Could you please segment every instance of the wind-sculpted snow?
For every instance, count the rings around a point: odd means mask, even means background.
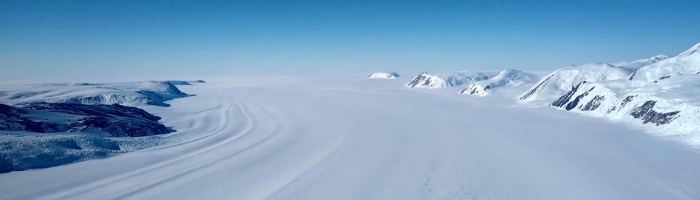
[[[34,102],[68,103],[75,104],[118,104],[138,106],[139,105],[147,105],[168,106],[170,105],[164,102],[177,98],[189,96],[182,92],[174,85],[168,81],[159,82],[157,81],[151,81],[147,82],[122,83],[102,84],[54,84],[38,85],[16,86],[4,91],[7,95],[0,98],[0,103],[11,104]]]
[[[405,84],[406,87],[415,88],[425,88],[430,89],[451,87],[455,86],[459,86],[469,84],[479,81],[486,80],[496,75],[496,73],[490,72],[463,71],[462,72],[446,73],[430,73],[424,72],[416,76],[411,80]]]
[[[469,85],[463,90],[459,93],[468,94],[482,96],[491,95],[495,95],[499,93],[503,93],[505,89],[506,90],[512,90],[514,89],[521,93],[523,91],[518,89],[518,87],[527,86],[533,84],[537,80],[538,76],[533,74],[526,73],[521,71],[509,69],[510,70],[504,70],[500,72],[495,76],[485,80],[475,82]],[[507,93],[511,91],[505,92]]]
[[[123,150],[136,142],[163,144],[155,147],[111,157],[38,170],[20,171],[0,174],[0,193],[3,199],[340,199],[659,199],[697,199],[700,195],[700,163],[698,151],[614,123],[566,113],[547,108],[515,108],[512,100],[487,97],[479,98],[456,94],[454,90],[410,90],[403,87],[401,82],[360,79],[355,76],[284,78],[284,83],[296,87],[279,87],[280,78],[233,77],[224,81],[183,87],[183,91],[198,95],[169,101],[171,107],[147,106],[149,112],[162,117],[165,125],[174,127],[179,133],[136,138],[119,138],[114,144]],[[45,146],[90,147],[82,140],[55,141]],[[0,135],[0,141],[19,140],[26,138]],[[653,109],[665,114],[663,102],[657,102]],[[636,107],[636,99],[627,106]]]

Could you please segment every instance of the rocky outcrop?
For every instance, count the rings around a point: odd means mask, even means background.
[[[160,117],[154,116],[139,108],[124,106],[116,104],[110,105],[95,105],[52,103],[34,103],[16,107],[0,104],[0,130],[17,131],[25,131],[41,133],[76,132],[81,132],[101,134],[107,134],[114,137],[134,137],[163,134],[172,132],[172,130],[159,123]]]
[[[671,122],[677,118],[680,111],[666,112],[667,113],[658,112],[653,109],[657,101],[647,101],[641,106],[637,107],[633,109],[630,115],[636,119],[641,119],[644,124],[651,123],[655,124],[658,126],[663,124],[667,124]]]

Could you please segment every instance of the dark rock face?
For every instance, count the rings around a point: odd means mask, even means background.
[[[533,95],[539,91],[540,91],[547,85],[550,80],[554,75],[555,74],[552,74],[539,83],[538,85],[530,90],[520,98],[520,100],[524,100],[528,98]]]
[[[630,75],[629,80],[632,81],[635,76],[636,76],[637,72],[638,71],[635,71]]]
[[[630,114],[630,115],[636,119],[641,119],[644,124],[650,123],[654,123],[658,126],[663,124],[667,124],[671,122],[677,118],[680,111],[677,111],[665,113],[658,112],[652,109],[656,105],[656,101],[647,101],[641,106],[634,108]]]
[[[471,91],[470,89],[469,91],[470,87],[469,87],[467,88],[466,88],[459,93],[477,94],[475,93],[477,93],[477,89],[479,88],[476,87],[471,87]],[[489,87],[488,85],[483,88],[483,92],[485,92],[489,90],[490,89],[490,85]]]
[[[172,132],[172,130],[157,122],[161,118],[150,114],[139,108],[124,106],[116,104],[110,105],[95,105],[75,104],[53,103],[33,103],[20,107],[16,107],[0,104],[0,130],[28,131],[42,133],[53,133],[60,132],[79,131],[91,133],[107,133],[115,137],[122,137],[127,136],[132,137],[163,134]]]
[[[141,109],[133,107],[118,105],[120,104],[107,105],[95,104],[97,105],[74,104],[52,103],[33,103],[23,107],[25,108],[55,112],[67,113],[76,115],[95,116],[108,117],[112,116],[114,117],[137,118],[152,121],[157,121],[161,118],[153,115]]]
[[[587,83],[585,81],[581,83],[580,83],[571,90],[557,100],[550,105],[552,106],[561,108],[563,107],[568,111],[574,109],[578,104],[581,99],[589,94],[595,87],[593,87],[587,91],[578,96],[572,101],[570,101],[573,96],[583,84]],[[599,107],[599,102],[595,106],[596,109],[598,105]],[[592,108],[595,105],[591,105]]]
[[[406,84],[408,86],[412,87],[412,88],[416,86],[416,85],[423,84],[429,84],[429,82],[428,77],[425,76],[426,72],[422,72],[422,73],[415,77]]]
[[[564,106],[567,102],[569,102],[572,96],[577,92],[579,87],[585,82],[579,84],[574,87],[568,92],[557,100],[552,103],[551,106],[560,107]]]
[[[620,109],[623,109],[626,105],[628,103],[632,101],[634,97],[638,96],[637,95],[631,96],[632,95],[628,96],[622,101],[620,105]]]
[[[589,94],[589,92],[593,90],[596,87],[593,87],[584,93],[576,97],[573,101],[566,105],[566,110],[569,111],[575,108],[578,104],[581,99]]]
[[[582,109],[582,111],[593,111],[597,109],[600,106],[601,102],[605,100],[605,96],[597,95],[593,98],[593,99],[586,104]]]

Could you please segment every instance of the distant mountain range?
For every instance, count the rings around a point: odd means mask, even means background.
[[[460,93],[479,96],[497,96],[502,93],[509,94],[500,96],[514,99],[521,104],[539,106],[550,106],[558,109],[637,124],[650,125],[655,130],[667,135],[686,135],[697,134],[700,129],[700,42],[676,56],[659,55],[639,60],[610,63],[590,63],[578,66],[571,66],[558,69],[548,74],[533,74],[511,69],[502,71],[498,73],[473,71],[432,73],[422,72],[404,85],[411,88],[424,88],[431,89],[462,86],[466,86]]]

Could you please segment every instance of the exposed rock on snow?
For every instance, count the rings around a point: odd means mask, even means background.
[[[584,82],[595,82],[621,79],[631,74],[630,70],[609,64],[595,63],[584,64],[586,65],[568,67],[559,69],[546,76],[526,92],[520,96],[520,100],[530,101],[539,100],[551,101],[556,99],[564,94],[577,84]]]
[[[459,93],[467,94],[483,96],[490,94],[489,90],[490,91],[506,88],[510,88],[524,86],[529,85],[533,83],[537,80],[538,76],[533,74],[526,73],[521,71],[509,69],[510,70],[504,70],[500,72],[495,76],[489,79],[475,82],[469,85],[463,90]]]
[[[656,124],[657,126],[663,124],[667,124],[677,118],[680,111],[676,111],[664,113],[658,112],[652,109],[656,105],[656,101],[646,101],[643,105],[635,108],[630,114],[634,118],[643,120],[643,123],[646,124],[650,122]]]
[[[551,104],[551,106],[592,116],[605,117],[610,119],[634,121],[634,123],[649,124],[655,124],[654,129],[666,135],[697,135],[697,131],[700,130],[700,88],[700,56],[697,52],[699,44],[675,57],[660,60],[639,68],[626,79],[599,80],[592,82],[581,82]]]
[[[395,79],[399,77],[400,77],[398,73],[394,72],[376,72],[369,75],[368,78],[386,79]]]
[[[479,81],[486,80],[496,75],[496,73],[490,72],[461,71],[463,72],[449,73],[441,73],[431,74],[424,72],[416,76],[411,80],[404,85],[412,88],[426,88],[430,89],[439,88],[444,88],[448,87],[459,86],[469,84]]]
[[[117,104],[109,105],[94,105],[51,103],[33,103],[20,107],[16,107],[0,104],[0,130],[15,131],[25,131],[41,133],[76,132],[92,133],[117,137],[122,137],[127,136],[131,137],[163,134],[173,132],[162,124],[158,123],[159,117],[152,115],[141,109],[133,107],[123,106]]]
[[[121,105],[141,106],[150,105],[169,106],[166,101],[176,98],[188,96],[168,81],[150,82],[98,84],[83,83],[73,84],[54,84],[11,86],[4,86],[0,96],[0,173],[29,169],[50,167],[89,159],[102,158],[117,154],[157,145],[157,142],[144,142],[153,138],[147,137],[137,140],[130,140],[129,137],[157,135],[174,132],[158,122],[160,118],[138,108]]]

